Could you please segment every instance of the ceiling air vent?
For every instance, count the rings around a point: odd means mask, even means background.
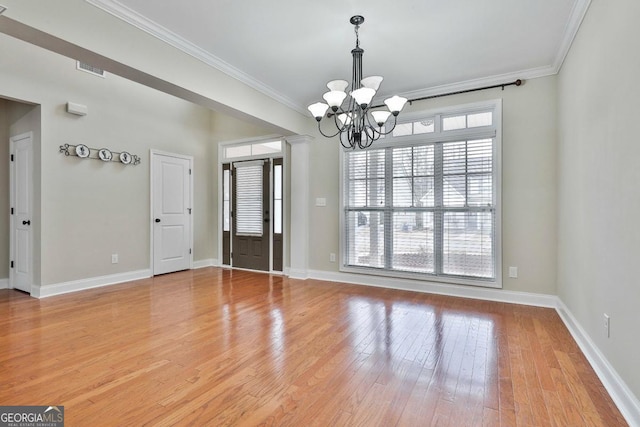
[[[77,69],[103,78],[105,77],[105,71],[102,69],[80,61],[77,61]]]

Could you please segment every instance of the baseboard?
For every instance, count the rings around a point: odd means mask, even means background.
[[[7,278],[3,278],[5,279],[0,279],[0,289],[8,289],[9,287],[9,279]]]
[[[218,259],[203,259],[205,260],[201,260],[195,261],[193,263],[193,269],[197,269],[209,267],[216,267],[220,266],[220,263]]]
[[[351,273],[310,270],[308,274],[308,278],[359,285],[370,286],[451,296],[510,303],[544,307],[556,308],[558,299],[556,295],[539,294],[504,290],[500,289],[458,285],[425,281],[358,274]]]
[[[42,298],[95,288],[122,283],[135,280],[151,277],[151,271],[147,269],[96,277],[66,282],[43,286],[32,286],[31,296],[38,298]]]
[[[288,271],[288,276],[293,279],[296,279],[305,280],[311,277],[308,270],[303,269],[299,269],[289,268]]]
[[[579,323],[564,303],[559,298],[557,311],[573,337],[589,362],[620,411],[630,426],[640,426],[640,402],[626,384]]]

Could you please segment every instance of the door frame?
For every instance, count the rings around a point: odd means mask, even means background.
[[[16,143],[25,139],[31,140],[30,157],[31,170],[30,173],[30,180],[31,188],[29,192],[29,204],[33,222],[33,217],[34,197],[33,193],[34,189],[34,170],[33,166],[34,162],[33,155],[33,132],[29,131],[9,138],[9,153],[10,157],[14,155]],[[9,175],[9,187],[10,198],[9,196],[10,209],[15,208],[16,202],[15,179],[15,162],[10,160]],[[15,261],[15,227],[16,215],[10,213],[10,222],[9,226],[10,232],[10,238],[9,251],[10,261]],[[29,234],[30,262],[30,275],[29,279],[30,285],[30,294],[32,294],[33,288],[34,249],[34,233],[32,227]],[[15,268],[10,266],[9,271],[9,280],[8,285],[9,289],[15,289]]]
[[[150,208],[149,213],[150,249],[150,276],[154,277],[154,178],[154,156],[158,155],[182,159],[188,161],[191,172],[189,176],[189,190],[192,209],[191,215],[189,215],[190,227],[189,245],[192,249],[190,255],[189,269],[193,269],[194,227],[194,219],[195,212],[193,212],[194,202],[193,196],[194,192],[194,157],[186,155],[168,152],[154,149],[150,149],[149,161],[150,167]]]
[[[218,203],[216,211],[217,218],[218,248],[218,257],[215,261],[215,265],[225,268],[242,269],[233,266],[233,260],[229,266],[222,263],[223,255],[223,244],[222,240],[223,220],[223,164],[256,159],[269,159],[271,165],[269,189],[270,195],[269,209],[272,216],[273,208],[273,158],[282,158],[283,165],[282,172],[282,226],[283,254],[283,271],[273,271],[273,232],[272,221],[270,225],[269,244],[270,258],[268,271],[252,270],[253,271],[287,276],[290,268],[286,265],[289,259],[289,240],[288,236],[289,204],[287,185],[288,180],[289,146],[284,137],[277,135],[269,135],[256,138],[250,138],[219,142],[218,147],[218,158],[216,175],[218,179],[217,191],[218,195]],[[281,140],[283,149],[279,153],[229,158],[225,157],[225,149],[234,145],[238,146],[272,141]]]

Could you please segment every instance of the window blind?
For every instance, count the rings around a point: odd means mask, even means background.
[[[461,277],[476,280],[492,280],[496,278],[495,239],[494,148],[495,138],[441,142],[417,143],[406,147],[391,147],[361,151],[345,152],[344,214],[346,219],[344,265],[437,276]]]
[[[235,233],[238,235],[263,236],[263,162],[252,162],[247,162],[235,163],[236,207],[235,206],[236,226]]]

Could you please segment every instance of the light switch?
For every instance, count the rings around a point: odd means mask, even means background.
[[[321,207],[325,207],[326,205],[326,198],[316,198],[316,206]]]

